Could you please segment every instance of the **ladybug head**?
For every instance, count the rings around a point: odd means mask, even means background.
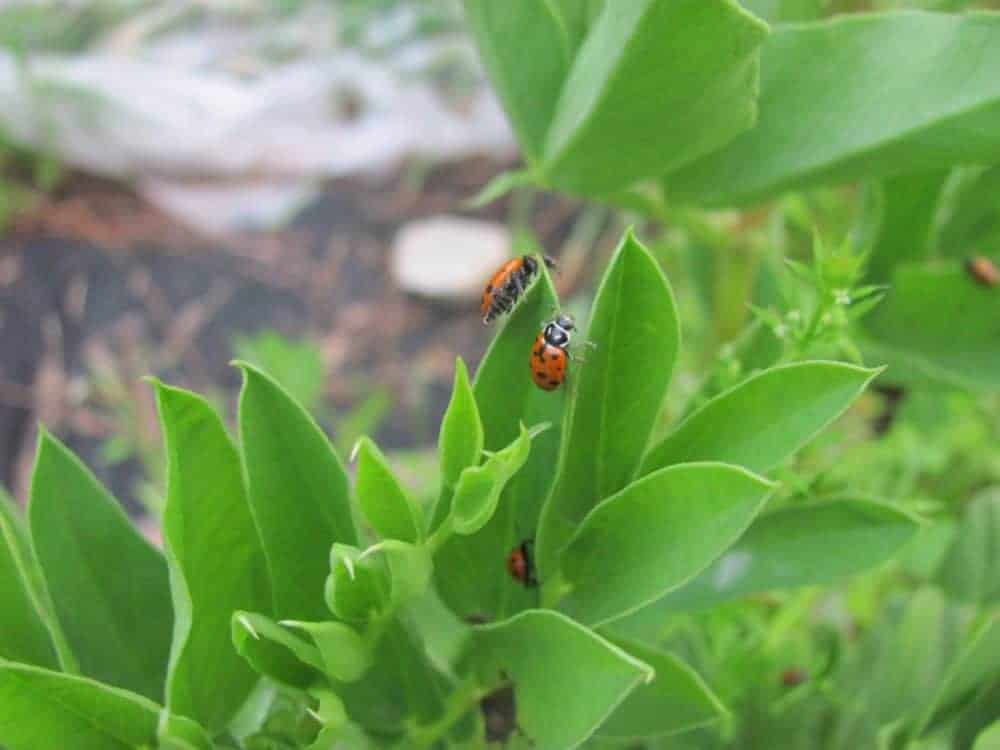
[[[568,332],[573,331],[575,327],[574,319],[570,316],[565,314],[561,314],[555,319],[554,323],[559,327]]]
[[[538,268],[537,260],[532,255],[524,255],[522,258],[522,267],[526,273],[530,276],[535,274]]]

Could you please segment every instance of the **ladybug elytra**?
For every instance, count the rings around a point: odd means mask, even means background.
[[[1000,271],[988,258],[981,256],[977,256],[966,261],[965,266],[966,271],[974,280],[987,287],[994,287],[1000,284]]]
[[[546,325],[536,339],[531,351],[530,366],[533,382],[540,388],[547,391],[555,390],[565,381],[571,331],[575,330],[575,323],[570,316],[562,314]]]
[[[536,577],[532,549],[532,544],[530,540],[524,540],[509,553],[506,562],[506,568],[511,577],[526,587],[535,587],[539,584]]]
[[[524,255],[506,262],[492,277],[483,292],[480,309],[484,324],[488,324],[501,315],[509,313],[514,307],[532,279],[537,274],[539,266],[536,258],[530,255]],[[543,261],[550,269],[556,264],[549,256],[543,256]]]

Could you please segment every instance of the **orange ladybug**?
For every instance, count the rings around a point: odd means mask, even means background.
[[[512,578],[529,588],[538,586],[538,582],[536,577],[530,540],[525,540],[512,550],[507,557],[506,566],[508,572]]]
[[[547,391],[556,390],[565,380],[571,331],[575,329],[574,320],[569,316],[561,313],[557,318],[546,325],[536,339],[531,351],[530,366],[533,382],[540,388]]]
[[[488,324],[501,315],[508,313],[512,310],[532,279],[538,272],[538,260],[530,255],[524,255],[507,262],[492,276],[483,292],[480,309],[484,324]],[[548,256],[543,256],[543,262],[552,269],[556,263]]]
[[[966,261],[965,266],[966,271],[974,280],[987,287],[994,287],[1000,284],[1000,271],[988,258],[981,256],[977,256]]]

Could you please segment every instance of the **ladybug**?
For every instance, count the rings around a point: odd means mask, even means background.
[[[498,317],[511,311],[539,269],[538,260],[529,254],[507,261],[490,279],[482,295],[480,310],[484,324],[489,324]],[[547,267],[554,268],[555,262],[548,256],[543,256],[543,261]]]
[[[532,346],[530,361],[530,367],[533,382],[540,388],[547,391],[555,390],[565,381],[567,365],[569,355],[567,349],[570,342],[570,334],[576,328],[573,319],[568,315],[560,314],[557,318],[545,325]]]
[[[511,577],[526,587],[532,588],[538,586],[538,581],[536,577],[531,540],[524,540],[509,553],[506,562],[506,568]]]
[[[966,261],[965,266],[966,271],[972,279],[987,287],[994,287],[1000,284],[1000,271],[988,258],[981,256],[977,256]]]

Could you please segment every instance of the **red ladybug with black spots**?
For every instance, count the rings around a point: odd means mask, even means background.
[[[576,329],[572,317],[561,313],[558,317],[546,324],[536,339],[531,350],[530,365],[532,380],[540,388],[546,391],[555,390],[565,382],[569,355],[568,350],[571,334]]]
[[[511,577],[526,587],[536,587],[538,583],[535,570],[531,540],[525,540],[512,550],[507,557],[506,568]]]
[[[484,324],[489,324],[501,315],[510,313],[539,269],[539,261],[531,255],[524,255],[506,262],[489,280],[482,296],[480,309]],[[547,267],[554,268],[555,263],[548,255],[541,258]]]

